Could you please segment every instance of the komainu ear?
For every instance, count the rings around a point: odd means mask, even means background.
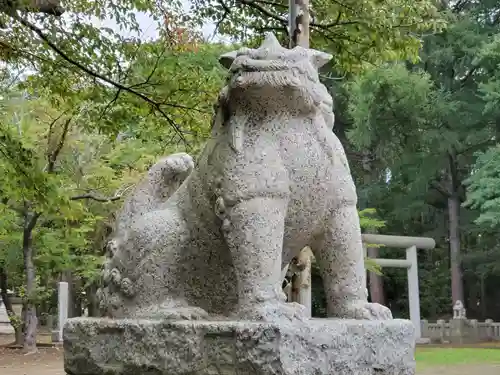
[[[232,51],[221,55],[219,58],[219,63],[224,67],[227,69],[229,69],[237,55],[237,53],[236,51]]]
[[[282,48],[279,42],[274,33],[270,32],[266,32],[265,34],[265,38],[263,42],[260,47],[261,48],[267,48],[271,49]]]
[[[310,49],[309,52],[310,60],[313,65],[314,66],[318,69],[319,69],[330,61],[333,57],[333,56],[327,53],[316,50]]]

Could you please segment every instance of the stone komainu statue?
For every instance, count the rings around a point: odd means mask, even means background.
[[[103,272],[103,286],[98,293],[103,314],[112,317],[134,317],[174,319],[198,319],[217,316],[241,319],[264,320],[303,318],[303,306],[286,302],[281,287],[281,271],[302,248],[310,246],[320,267],[325,289],[329,316],[360,319],[391,319],[391,312],[381,305],[368,303],[361,235],[356,207],[357,196],[343,148],[332,131],[333,124],[332,99],[318,78],[318,69],[332,58],[328,54],[299,47],[289,50],[282,47],[271,33],[258,49],[244,49],[221,56],[221,63],[230,69],[230,77],[219,97],[211,138],[206,145],[195,168],[188,154],[172,155],[157,163],[127,201],[118,219],[114,237],[108,245],[109,257]]]

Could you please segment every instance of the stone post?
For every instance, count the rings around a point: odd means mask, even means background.
[[[446,338],[446,323],[444,320],[440,319],[439,321],[438,319],[436,323],[438,327],[439,337],[439,341],[440,343],[444,343],[447,341]]]
[[[430,340],[431,336],[429,330],[429,324],[428,320],[421,320],[421,337],[424,338],[429,338]]]
[[[52,315],[48,315],[46,321],[46,328],[50,331],[52,331],[54,328],[54,316]]]
[[[58,287],[58,325],[57,330],[52,332],[52,342],[63,342],[63,329],[66,322],[68,318],[69,292],[69,286],[67,282],[59,282]]]
[[[453,343],[457,343],[461,344],[465,342],[467,336],[467,326],[466,311],[463,304],[461,300],[457,300],[453,306],[453,318],[450,322],[450,341]]]
[[[475,318],[470,320],[465,320],[466,324],[466,335],[465,340],[469,343],[476,343],[481,341],[480,339],[480,335],[478,322]]]
[[[300,253],[297,259],[297,267],[302,270],[292,278],[292,285],[293,295],[292,299],[293,301],[301,304],[306,307],[306,315],[311,318],[312,312],[312,301],[311,278],[311,270],[313,254],[309,247],[305,247]]]
[[[412,246],[406,249],[406,259],[410,262],[411,266],[407,269],[408,285],[409,309],[410,315],[410,319],[415,327],[415,336],[418,341],[421,337],[421,329],[420,325],[421,321],[420,316],[419,290],[418,273],[417,249],[416,246]]]
[[[493,320],[491,319],[487,319],[486,321],[485,319],[486,327],[486,337],[488,341],[493,341],[494,339]]]
[[[298,302],[306,307],[306,313],[308,317],[312,317],[312,299],[311,276],[311,258],[308,257],[305,270],[299,274],[300,286],[298,297]]]
[[[450,320],[450,339],[451,343],[458,344],[463,344],[465,340],[466,332],[466,320],[464,319],[454,319]]]

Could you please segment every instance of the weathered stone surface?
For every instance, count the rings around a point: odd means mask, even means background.
[[[211,136],[196,164],[188,154],[171,155],[157,162],[128,198],[118,218],[113,238],[108,245],[108,258],[102,273],[102,286],[97,293],[102,314],[114,319],[73,319],[67,323],[64,335],[66,372],[73,375],[342,375],[409,375],[414,373],[414,328],[410,322],[393,320],[389,309],[381,305],[368,303],[362,242],[356,205],[356,191],[342,145],[332,131],[334,120],[331,98],[319,79],[318,69],[332,58],[328,54],[299,47],[289,50],[281,47],[273,35],[269,35],[259,49],[244,49],[222,56],[221,62],[229,68],[230,76],[219,97]],[[281,287],[283,269],[305,246],[309,246],[316,257],[324,283],[328,316],[355,320],[306,320],[302,305],[286,302]]]
[[[372,321],[350,320],[316,319],[305,322],[279,323],[215,321],[183,321],[171,322],[155,320],[123,320],[77,318],[68,320],[64,330],[65,370],[70,375],[250,375],[410,375],[415,374],[414,350],[415,342],[413,325],[409,321],[401,320]]]
[[[224,55],[220,61],[229,67],[230,77],[220,94],[211,136],[195,165],[187,154],[172,155],[157,163],[127,201],[118,219],[114,236],[108,247],[109,257],[102,274],[103,287],[97,292],[103,315],[116,318],[196,319],[219,316],[245,320],[271,321],[301,319],[305,316],[303,305],[286,303],[281,287],[282,270],[305,246],[309,246],[315,255],[323,279],[329,317],[361,319],[391,319],[391,312],[381,305],[368,303],[361,234],[356,206],[357,196],[343,147],[332,131],[334,120],[331,98],[318,76],[318,69],[331,59],[331,55],[319,51],[297,47],[290,50],[282,47],[271,33],[259,49],[243,48],[236,52]]]

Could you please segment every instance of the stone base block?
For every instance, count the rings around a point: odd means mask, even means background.
[[[149,320],[117,320],[86,318],[69,319],[64,329],[64,364],[67,374],[75,375],[285,375],[415,375],[414,351],[415,347],[414,327],[411,322],[403,320],[377,321],[336,320],[332,319],[313,319],[307,322],[279,323],[220,321],[181,321],[169,322]]]
[[[416,340],[416,344],[419,345],[426,345],[431,344],[431,339],[429,338],[417,338]]]

